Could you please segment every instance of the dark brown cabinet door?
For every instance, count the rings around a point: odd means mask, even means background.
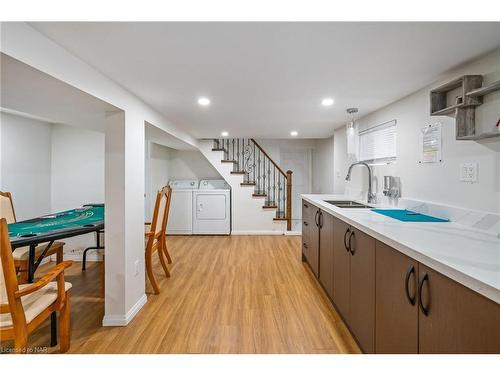
[[[334,259],[333,268],[333,301],[338,311],[347,323],[349,320],[349,299],[350,289],[349,285],[350,281],[350,254],[346,248],[344,238],[346,241],[351,231],[349,225],[334,217],[333,246],[333,255]]]
[[[303,254],[316,277],[319,275],[319,241],[319,209],[307,202],[303,200],[303,216],[307,217],[303,222]]]
[[[351,233],[348,240],[350,247],[351,256],[350,263],[350,308],[349,312],[348,323],[353,333],[357,339],[361,347],[365,353],[374,353],[375,347],[375,244],[375,239],[359,230],[351,227]]]
[[[421,297],[419,308],[419,353],[500,353],[500,305],[480,295],[437,272],[419,263],[419,282],[422,286],[419,290]]]
[[[382,243],[376,241],[376,283],[376,298],[375,326],[376,334],[375,353],[401,353],[414,354],[418,353],[418,311],[417,292],[418,262]]]
[[[310,238],[311,234],[310,232],[312,228],[311,225],[311,212],[314,207],[308,202],[303,200],[302,205],[302,250],[303,258],[308,258]]]
[[[333,268],[334,262],[333,255],[334,239],[333,241],[334,231],[334,220],[333,216],[323,211],[320,213],[320,231],[319,260],[319,279],[323,287],[330,298],[333,299]]]

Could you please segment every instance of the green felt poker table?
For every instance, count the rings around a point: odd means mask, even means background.
[[[50,245],[56,240],[72,237],[93,232],[98,232],[104,229],[104,204],[89,204],[82,207],[19,222],[9,224],[8,229],[11,245],[13,249],[24,246],[30,246],[28,262],[28,281],[32,283],[34,272],[39,265]],[[35,247],[42,243],[48,243],[44,252],[35,260]]]

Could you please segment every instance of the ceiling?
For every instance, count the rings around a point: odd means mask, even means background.
[[[105,132],[105,114],[120,111],[120,109],[109,104],[32,67],[0,52],[0,71],[1,83],[0,112],[8,113],[19,116],[38,120],[47,123],[63,124],[80,127],[101,132]],[[175,149],[191,150],[195,148],[147,122],[145,128],[145,139]]]
[[[30,23],[35,28],[135,94],[163,114],[170,121],[197,137],[216,137],[225,129],[232,136],[249,136],[263,138],[285,138],[295,129],[303,139],[331,136],[334,128],[344,125],[347,118],[345,108],[354,106],[359,108],[361,117],[431,83],[448,70],[500,46],[500,23],[349,23],[345,22],[317,23],[110,23],[58,23]],[[199,96],[207,96],[213,101],[209,107],[200,107],[196,101]],[[321,107],[323,97],[333,97],[336,103],[330,107]]]
[[[57,79],[9,56],[2,53],[0,53],[1,92],[0,105],[2,112],[9,113],[40,120],[44,122],[66,124],[104,132],[105,116],[106,112],[115,112],[121,110],[111,105]]]

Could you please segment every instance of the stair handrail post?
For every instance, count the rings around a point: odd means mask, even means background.
[[[292,173],[294,173],[290,170],[287,170],[286,175],[286,187],[287,191],[286,202],[286,209],[287,229],[289,231],[291,231],[292,227]]]

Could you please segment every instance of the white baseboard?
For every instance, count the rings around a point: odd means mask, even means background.
[[[288,231],[284,234],[286,235],[297,236],[301,236],[302,234],[302,232],[300,231]]]
[[[287,231],[269,230],[241,230],[235,231],[234,229],[231,233],[231,235],[285,235]]]
[[[193,235],[192,230],[189,231],[185,230],[177,230],[173,229],[175,230],[168,230],[167,232],[167,236],[170,235]]]
[[[135,316],[147,302],[147,297],[145,293],[134,305],[125,315],[116,314],[112,315],[105,315],[102,322],[102,326],[125,326],[129,324]]]
[[[63,260],[70,260],[80,262],[82,262],[83,254],[81,253],[75,253],[69,252],[71,253],[65,253],[63,258],[65,259]],[[89,262],[102,262],[103,258],[102,254],[96,254],[95,251],[93,252],[88,252],[87,254],[86,261]],[[52,261],[56,261],[56,256],[52,254],[50,258]]]

